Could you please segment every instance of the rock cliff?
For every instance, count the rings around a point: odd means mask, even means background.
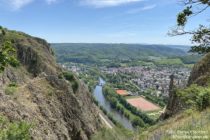
[[[45,140],[88,140],[101,126],[101,124],[96,107],[93,102],[91,95],[85,85],[74,75],[74,82],[77,82],[78,86],[76,92],[72,88],[72,83],[66,80],[60,76],[64,70],[56,64],[53,54],[53,52],[49,45],[45,40],[29,36],[29,35],[19,32],[6,30],[6,36],[0,36],[1,44],[3,40],[11,40],[17,52],[17,58],[21,65],[17,67],[7,67],[0,75],[0,115],[5,117],[12,121],[21,121],[23,120],[31,124],[30,134],[32,139]],[[11,85],[15,85],[11,91]]]
[[[201,60],[196,64],[195,64],[193,68],[190,76],[189,79],[188,85],[195,84],[197,84],[201,86],[207,86],[210,82],[210,53],[209,53],[205,55],[202,60]]]

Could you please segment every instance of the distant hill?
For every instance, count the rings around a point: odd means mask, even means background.
[[[129,61],[142,60],[146,60],[158,58],[175,57],[180,57],[188,55],[186,49],[179,49],[182,48],[187,48],[187,46],[165,45],[153,45],[131,44],[102,44],[80,43],[60,43],[62,44],[56,43],[58,44],[51,44],[51,46],[55,51],[59,62],[65,62],[88,63],[101,63],[109,61]]]
[[[174,49],[178,49],[182,50],[186,52],[190,52],[189,51],[191,47],[192,46],[182,45],[166,45],[164,46],[169,47]]]

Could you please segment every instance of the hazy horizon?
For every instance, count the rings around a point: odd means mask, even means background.
[[[157,44],[143,43],[122,43],[124,42],[119,43],[105,42],[48,42],[51,44],[126,44],[130,45],[128,44],[135,45],[159,45],[168,46],[166,45],[173,46],[182,46],[191,47],[191,45],[187,45],[175,44]]]

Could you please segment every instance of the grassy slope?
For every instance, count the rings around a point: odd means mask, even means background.
[[[93,136],[91,139],[92,140],[133,140],[134,136],[135,135],[131,132],[123,128],[116,127],[112,129],[104,128]]]
[[[142,132],[142,130],[141,130],[138,135],[138,132],[129,133],[128,131],[120,129],[120,128],[109,129],[105,128],[103,129],[92,137],[92,140],[144,140],[167,140],[178,139],[178,137],[174,138],[176,135],[180,137],[185,135],[183,133],[188,136],[194,137],[195,136],[201,136],[210,138],[210,108],[206,110],[202,112],[192,111],[193,110],[188,110],[175,116],[175,117],[169,119],[163,122],[160,122],[154,126],[151,127]],[[191,134],[186,134],[189,133]],[[202,139],[197,139],[200,140]]]
[[[163,122],[161,122],[145,131],[139,135],[139,140],[150,139],[159,139],[160,137],[160,140],[169,140],[173,139],[173,136],[182,136],[184,135],[179,133],[186,132],[184,133],[192,132],[187,136],[208,136],[210,139],[210,108],[202,112],[195,111],[191,110],[186,110],[185,112],[178,114],[178,115]],[[200,132],[198,131],[203,131],[205,134],[198,133]]]

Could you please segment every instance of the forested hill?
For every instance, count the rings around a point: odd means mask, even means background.
[[[186,48],[190,48],[187,46],[175,46],[157,45],[125,44],[94,44],[88,43],[90,44],[76,43],[65,43],[61,44],[57,43],[59,44],[51,44],[51,45],[54,49],[57,55],[57,58],[59,62],[65,62],[67,61],[81,63],[88,63],[105,62],[110,60],[117,61],[142,60],[146,60],[150,59],[154,57],[176,57],[185,56],[187,53]],[[179,49],[182,48],[184,49]]]

